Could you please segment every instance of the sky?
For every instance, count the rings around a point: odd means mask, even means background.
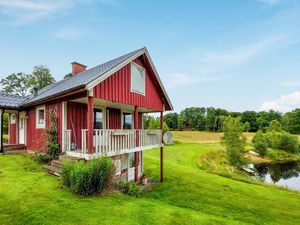
[[[300,107],[300,0],[225,0],[179,1],[172,0],[158,1],[112,0],[0,0],[0,79],[14,72],[31,73],[35,65],[47,65],[57,81],[62,79],[65,74],[71,72],[71,62],[76,61],[91,67],[145,46],[147,47],[177,113],[187,107],[219,107],[234,111],[254,110],[258,111],[272,109],[284,112]]]

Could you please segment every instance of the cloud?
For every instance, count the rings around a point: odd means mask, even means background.
[[[288,87],[300,87],[300,81],[284,81],[280,83],[282,85]]]
[[[287,95],[283,95],[279,98],[275,100],[267,101],[262,103],[260,109],[262,111],[267,111],[271,109],[276,110],[281,112],[285,112],[290,111],[293,109],[300,107],[300,92],[294,92],[292,93]]]
[[[1,24],[10,25],[22,25],[26,24],[46,18],[55,16],[59,15],[63,15],[67,13],[75,6],[79,4],[94,4],[98,3],[108,5],[115,6],[120,4],[119,0],[94,0],[96,1],[90,0],[0,0],[0,14],[3,14],[6,18],[6,20],[0,22]]]
[[[166,84],[167,84],[169,88],[176,88],[189,85],[193,85],[201,83],[212,82],[218,81],[226,79],[230,79],[229,78],[228,76],[193,76],[182,73],[175,73],[167,76],[167,80]]]
[[[258,56],[265,53],[271,49],[277,48],[279,44],[285,42],[289,38],[289,34],[280,34],[278,35],[274,35],[266,37],[244,46],[237,47],[237,48],[227,52],[208,52],[200,54],[200,55],[194,59],[200,64],[197,71],[203,73],[212,73],[221,72],[236,68],[241,65]]]
[[[265,5],[269,6],[273,6],[278,4],[282,1],[280,0],[256,0],[259,2],[263,3]]]
[[[54,34],[55,37],[61,39],[77,39],[86,36],[87,32],[85,32],[81,29],[83,28],[64,28],[66,29],[61,29],[56,31]]]

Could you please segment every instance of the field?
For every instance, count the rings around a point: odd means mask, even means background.
[[[165,183],[156,185],[142,194],[140,198],[129,197],[113,190],[102,196],[95,196],[86,198],[75,196],[61,186],[60,180],[41,171],[41,165],[35,162],[27,155],[0,155],[0,224],[286,224],[300,224],[300,193],[245,180],[244,182],[210,173],[202,168],[199,162],[208,155],[220,150],[220,143],[194,143],[197,141],[194,136],[188,139],[189,134],[184,133],[175,133],[176,141],[180,143],[165,148]],[[147,174],[154,179],[158,179],[159,171],[159,150],[146,151],[144,164]]]

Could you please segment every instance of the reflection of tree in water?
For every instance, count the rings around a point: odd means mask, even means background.
[[[294,177],[298,177],[300,172],[300,163],[296,162],[290,162],[286,163],[268,164],[266,164],[254,165],[259,177],[263,180],[265,180],[267,174],[270,174],[270,176],[273,182],[276,183],[281,179],[285,179],[284,180]]]

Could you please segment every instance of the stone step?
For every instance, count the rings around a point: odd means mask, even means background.
[[[74,162],[78,161],[85,160],[84,158],[76,157],[65,155],[59,155],[59,160],[62,161],[67,161],[65,160],[72,161],[76,161]]]
[[[51,163],[51,165],[61,168],[63,165],[63,161],[61,160],[52,160]]]
[[[6,151],[22,150],[26,150],[26,146],[23,144],[7,144],[3,146],[3,150]]]
[[[25,153],[28,151],[25,149],[21,149],[19,150],[4,150],[4,154],[16,154]]]
[[[61,172],[61,168],[56,167],[56,166],[51,165],[47,165],[43,167],[45,171],[51,174],[56,176],[60,176]]]

